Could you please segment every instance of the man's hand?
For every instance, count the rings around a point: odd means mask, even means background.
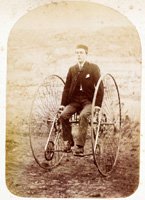
[[[60,105],[59,110],[58,108],[58,113],[61,114],[65,107],[66,106]]]
[[[94,108],[94,112],[95,120],[98,124],[99,121],[99,113],[101,108],[99,106],[95,106]]]
[[[100,107],[99,106],[95,106],[94,109],[94,113],[99,113],[100,109]]]

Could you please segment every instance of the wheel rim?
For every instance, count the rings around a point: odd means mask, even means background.
[[[30,147],[31,146],[32,153],[34,157],[36,162],[38,163],[40,167],[49,169],[58,164],[60,159],[60,155],[59,154],[59,159],[56,160],[56,154],[58,154],[59,153],[54,150],[53,155],[54,161],[52,162],[53,159],[49,160],[50,159],[46,159],[46,155],[45,151],[46,143],[47,141],[50,145],[50,140],[54,140],[55,139],[54,149],[58,149],[58,145],[62,139],[61,134],[57,135],[57,140],[54,136],[56,137],[56,132],[55,134],[56,129],[53,127],[55,122],[57,112],[61,102],[61,97],[64,84],[63,80],[59,77],[55,75],[51,75],[53,76],[48,76],[38,88],[34,97],[32,104],[29,123]],[[49,137],[49,142],[48,140]]]
[[[112,75],[108,74],[102,77],[101,77],[97,84],[94,96],[92,107],[92,120],[94,117],[94,112],[95,102],[99,86],[103,81],[104,89],[104,95],[102,105],[99,114],[98,119],[98,123],[93,123],[93,119],[92,121],[91,128],[92,135],[96,135],[92,137],[92,145],[94,161],[97,166],[99,171],[102,175],[106,176],[111,173],[116,163],[118,155],[119,149],[120,140],[121,132],[120,134],[121,124],[121,110],[120,97],[118,87],[115,80]]]

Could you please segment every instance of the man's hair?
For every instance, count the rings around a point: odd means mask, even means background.
[[[81,48],[85,50],[86,54],[88,53],[88,47],[86,45],[80,44],[76,46],[76,49]]]

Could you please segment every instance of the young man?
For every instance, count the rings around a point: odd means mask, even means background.
[[[80,44],[76,48],[75,52],[77,60],[77,64],[71,67],[70,68],[67,75],[66,82],[64,87],[60,109],[61,110],[62,110],[60,117],[61,122],[62,124],[64,144],[65,144],[64,149],[65,153],[71,151],[71,147],[74,146],[74,142],[73,137],[71,133],[71,126],[69,120],[74,113],[79,112],[80,112],[79,117],[79,131],[76,142],[75,149],[75,155],[79,155],[77,156],[83,155],[88,125],[88,118],[91,114],[91,106],[95,89],[95,87],[100,77],[100,70],[98,66],[94,64],[87,61],[88,47],[84,45]],[[97,97],[96,106],[100,107],[102,102],[103,96],[103,83],[99,89],[99,91]]]

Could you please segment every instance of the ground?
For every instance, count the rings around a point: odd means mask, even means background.
[[[141,54],[140,41],[136,30],[125,17],[115,11],[100,5],[76,2],[66,3],[49,5],[37,9],[20,19],[13,28],[10,34],[8,44],[8,59],[7,82],[7,115],[6,138],[6,181],[8,189],[15,195],[23,197],[105,197],[109,198],[114,197],[125,197],[134,193],[138,186],[139,182],[139,169],[140,163],[139,159],[140,147],[140,99],[141,77]],[[89,60],[99,65],[102,74],[109,72],[113,75],[118,85],[121,99],[122,115],[122,133],[119,156],[116,165],[112,174],[107,177],[100,175],[91,157],[80,158],[74,157],[71,153],[64,157],[61,164],[56,168],[51,171],[46,171],[38,166],[33,157],[30,146],[29,137],[29,118],[35,93],[39,85],[45,77],[55,73],[65,79],[69,66],[74,65],[74,46],[80,42],[89,45]]]

